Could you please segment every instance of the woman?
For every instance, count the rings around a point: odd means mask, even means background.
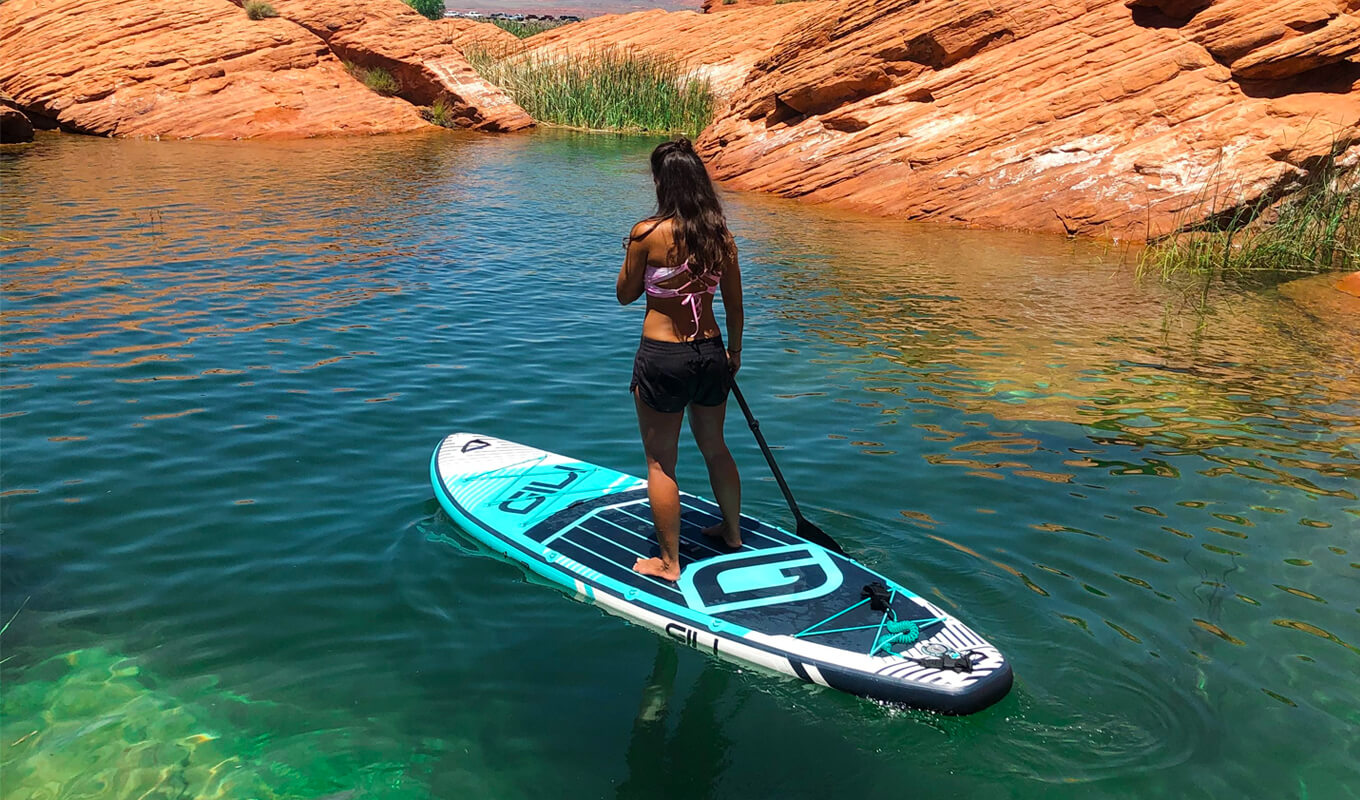
[[[648,467],[648,493],[660,547],[660,557],[637,559],[635,571],[675,582],[679,577],[680,500],[675,471],[679,433],[686,408],[694,437],[707,465],[711,486],[724,519],[703,532],[734,549],[741,546],[739,473],[723,438],[726,400],[734,375],[739,368],[743,326],[742,294],[736,247],[704,164],[684,138],[658,146],[651,155],[651,167],[657,194],[658,213],[634,226],[625,244],[627,253],[615,286],[620,304],[628,305],[646,293],[647,310],[631,383]],[[713,313],[713,294],[720,288],[727,330],[726,349]]]

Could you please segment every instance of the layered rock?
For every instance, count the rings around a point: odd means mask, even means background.
[[[1285,0],[1265,4],[1259,0],[1221,0],[1197,12],[1170,15],[1173,24],[1184,24],[1183,35],[1206,49],[1217,62],[1227,66],[1236,80],[1244,82],[1265,82],[1289,79],[1350,59],[1360,53],[1360,20],[1335,0]]]
[[[814,2],[821,2],[825,0],[785,0],[781,3],[777,0],[704,0],[701,7],[702,13],[709,13],[747,8],[755,6],[769,6],[778,4],[785,5],[793,3]]]
[[[1360,133],[1360,69],[1353,58],[1360,44],[1356,16],[1335,0],[1147,0],[1128,5],[1119,0],[841,0],[712,14],[736,30],[749,30],[745,17],[769,11],[808,14],[744,77],[726,109],[699,142],[715,174],[737,188],[767,191],[884,214],[986,226],[1138,238],[1221,211],[1221,197],[1244,203],[1286,192],[1332,150],[1347,151]]]
[[[531,126],[534,120],[497,87],[486,81],[469,65],[454,41],[456,29],[424,18],[400,0],[270,0],[282,18],[300,25],[317,36],[342,60],[366,68],[379,68],[391,73],[399,85],[398,96],[423,107],[442,101],[449,107],[454,118],[465,127],[489,131],[512,131]]]
[[[597,17],[550,30],[524,40],[525,51],[536,53],[585,52],[603,47],[618,47],[672,58],[710,79],[716,94],[725,96],[737,90],[758,61],[763,58],[783,39],[815,16],[821,3],[801,2],[763,8],[747,8],[739,14],[708,15],[690,11],[670,12],[655,10]]]
[[[515,52],[521,49],[523,40],[500,27],[491,23],[462,18],[445,18],[433,22],[443,34],[446,42],[453,45],[461,51],[469,47],[478,48],[497,55]]]
[[[296,25],[281,19],[251,20],[236,6],[217,0],[8,0],[0,5],[0,86],[30,113],[72,131],[106,135],[185,138],[252,138],[384,133],[428,128],[411,105],[373,94],[351,78],[323,42]]]

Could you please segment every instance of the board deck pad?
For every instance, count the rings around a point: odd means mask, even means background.
[[[742,515],[742,546],[735,550],[701,532],[721,519],[719,507],[708,500],[682,492],[681,579],[672,582],[634,572],[634,561],[659,553],[644,481],[610,469],[491,437],[458,432],[443,439],[432,460],[431,474],[440,503],[455,521],[496,551],[611,612],[653,628],[698,649],[860,695],[954,714],[976,712],[1004,696],[1012,683],[1011,669],[997,649],[942,609],[857,562],[759,520]],[[890,622],[916,620],[919,639],[892,642]],[[928,661],[943,654],[967,657],[972,669],[942,669]],[[875,610],[864,589],[877,582],[890,591],[887,606]]]

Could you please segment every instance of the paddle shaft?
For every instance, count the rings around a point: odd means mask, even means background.
[[[734,378],[732,390],[755,438],[795,519],[798,535],[843,555],[844,551],[836,541],[804,517],[774,458],[772,453],[748,404]]]

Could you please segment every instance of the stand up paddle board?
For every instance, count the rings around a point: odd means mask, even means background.
[[[969,714],[1002,699],[1012,685],[1012,669],[995,647],[942,609],[867,567],[769,524],[742,516],[742,547],[732,552],[700,532],[721,519],[719,507],[707,500],[682,492],[681,577],[677,583],[642,575],[631,570],[637,558],[654,556],[658,550],[644,480],[603,467],[488,436],[457,432],[443,439],[432,457],[431,476],[439,502],[454,521],[487,546],[605,610],[658,631],[702,652],[854,694],[949,714]]]

